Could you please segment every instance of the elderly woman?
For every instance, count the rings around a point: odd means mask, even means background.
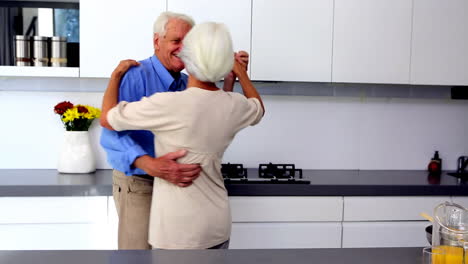
[[[118,87],[121,76],[129,67],[139,65],[133,60],[122,61],[112,75],[111,80],[104,96],[102,109],[101,126],[118,131],[125,130],[151,130],[155,135],[155,149],[158,156],[181,149],[188,149],[188,154],[177,161],[183,163],[200,164],[202,168],[201,175],[190,186],[183,188],[155,177],[150,223],[149,242],[154,248],[169,249],[191,249],[228,248],[231,229],[231,216],[227,193],[221,173],[221,164],[224,153],[238,131],[248,126],[257,124],[265,114],[261,98],[250,81],[242,65],[235,61],[230,34],[226,27],[221,24],[209,22],[195,26],[185,37],[182,50],[178,56],[182,59],[189,74],[187,89],[181,92],[159,93],[136,102],[121,102],[117,105]],[[214,84],[232,71],[238,76],[244,95],[221,90]]]

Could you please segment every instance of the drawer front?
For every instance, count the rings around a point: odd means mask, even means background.
[[[343,248],[381,247],[422,247],[429,246],[426,236],[425,229],[430,223],[426,221],[412,221],[410,222],[371,222],[359,223],[347,222],[343,223]]]
[[[104,224],[0,224],[0,250],[83,250],[106,249],[112,249],[109,240],[109,232]]]
[[[229,197],[230,201],[232,213],[233,222],[300,222],[323,221],[341,221],[342,217],[343,201],[342,197]]]
[[[341,223],[335,222],[327,223],[233,223],[230,245],[230,249],[262,249],[285,248],[339,248],[341,245]]]
[[[439,204],[446,201],[451,201],[450,197],[437,196],[413,197],[377,197],[344,197],[344,221],[379,221],[402,220],[424,220],[420,215],[421,212],[425,212],[431,216],[435,207]]]
[[[107,218],[107,197],[94,196],[92,197],[0,197],[0,224],[19,223],[92,223],[105,222]]]

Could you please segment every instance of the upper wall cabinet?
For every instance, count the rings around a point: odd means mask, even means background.
[[[449,1],[431,0],[414,0],[413,33],[411,60],[411,84],[418,84],[445,85],[468,85],[468,1],[464,0],[453,0]]]
[[[331,82],[332,27],[333,23],[333,1],[325,0],[306,1],[302,0],[254,0],[252,10],[252,40],[251,73],[252,79],[258,80],[327,82]]]
[[[332,82],[341,82],[380,83],[388,83],[405,84],[409,83],[410,55],[411,45],[411,33],[412,1],[406,0],[335,0],[333,55],[333,67]]]
[[[140,60],[148,58],[154,54],[152,41],[154,21],[161,12],[166,10],[166,1],[142,0],[135,0],[131,1],[123,0],[80,0],[80,77],[110,77],[113,70],[122,59],[133,59]]]
[[[215,1],[209,0],[199,0],[195,1],[179,0],[168,0],[167,5],[168,11],[183,13],[191,16],[197,24],[210,21],[219,22],[224,23],[229,29],[232,36],[234,51],[243,50],[250,52],[251,22],[251,0],[239,0],[235,1],[229,0],[219,0]]]

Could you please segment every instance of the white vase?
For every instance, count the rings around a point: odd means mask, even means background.
[[[65,131],[64,138],[61,149],[57,168],[59,172],[64,173],[87,173],[94,172],[96,169],[94,154],[91,147],[88,131]]]

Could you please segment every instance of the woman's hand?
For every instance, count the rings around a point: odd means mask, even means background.
[[[235,58],[237,62],[239,62],[244,68],[246,72],[248,68],[249,58],[249,54],[245,51],[240,51],[236,53],[235,54]]]
[[[249,54],[245,51],[240,51],[234,54],[234,56],[235,58],[234,63],[238,63],[243,67],[246,72],[248,68],[249,58]],[[232,78],[235,80],[236,76],[237,77],[233,70],[228,74],[228,78]]]
[[[224,83],[223,90],[228,92],[232,92],[233,90],[234,84],[237,77],[233,70],[224,78]],[[245,69],[246,72],[247,70],[249,59],[249,54],[245,51],[240,51],[236,53],[234,53],[235,63],[237,62],[241,64]]]
[[[241,75],[245,75],[247,74],[245,65],[240,63],[240,62],[236,60],[235,59],[233,68],[232,72],[236,75],[234,76],[240,77]]]
[[[140,65],[140,63],[136,61],[131,59],[126,59],[128,60],[124,60],[120,61],[119,65],[116,67],[112,73],[111,78],[112,79],[120,80],[124,74],[128,71],[129,68]]]

